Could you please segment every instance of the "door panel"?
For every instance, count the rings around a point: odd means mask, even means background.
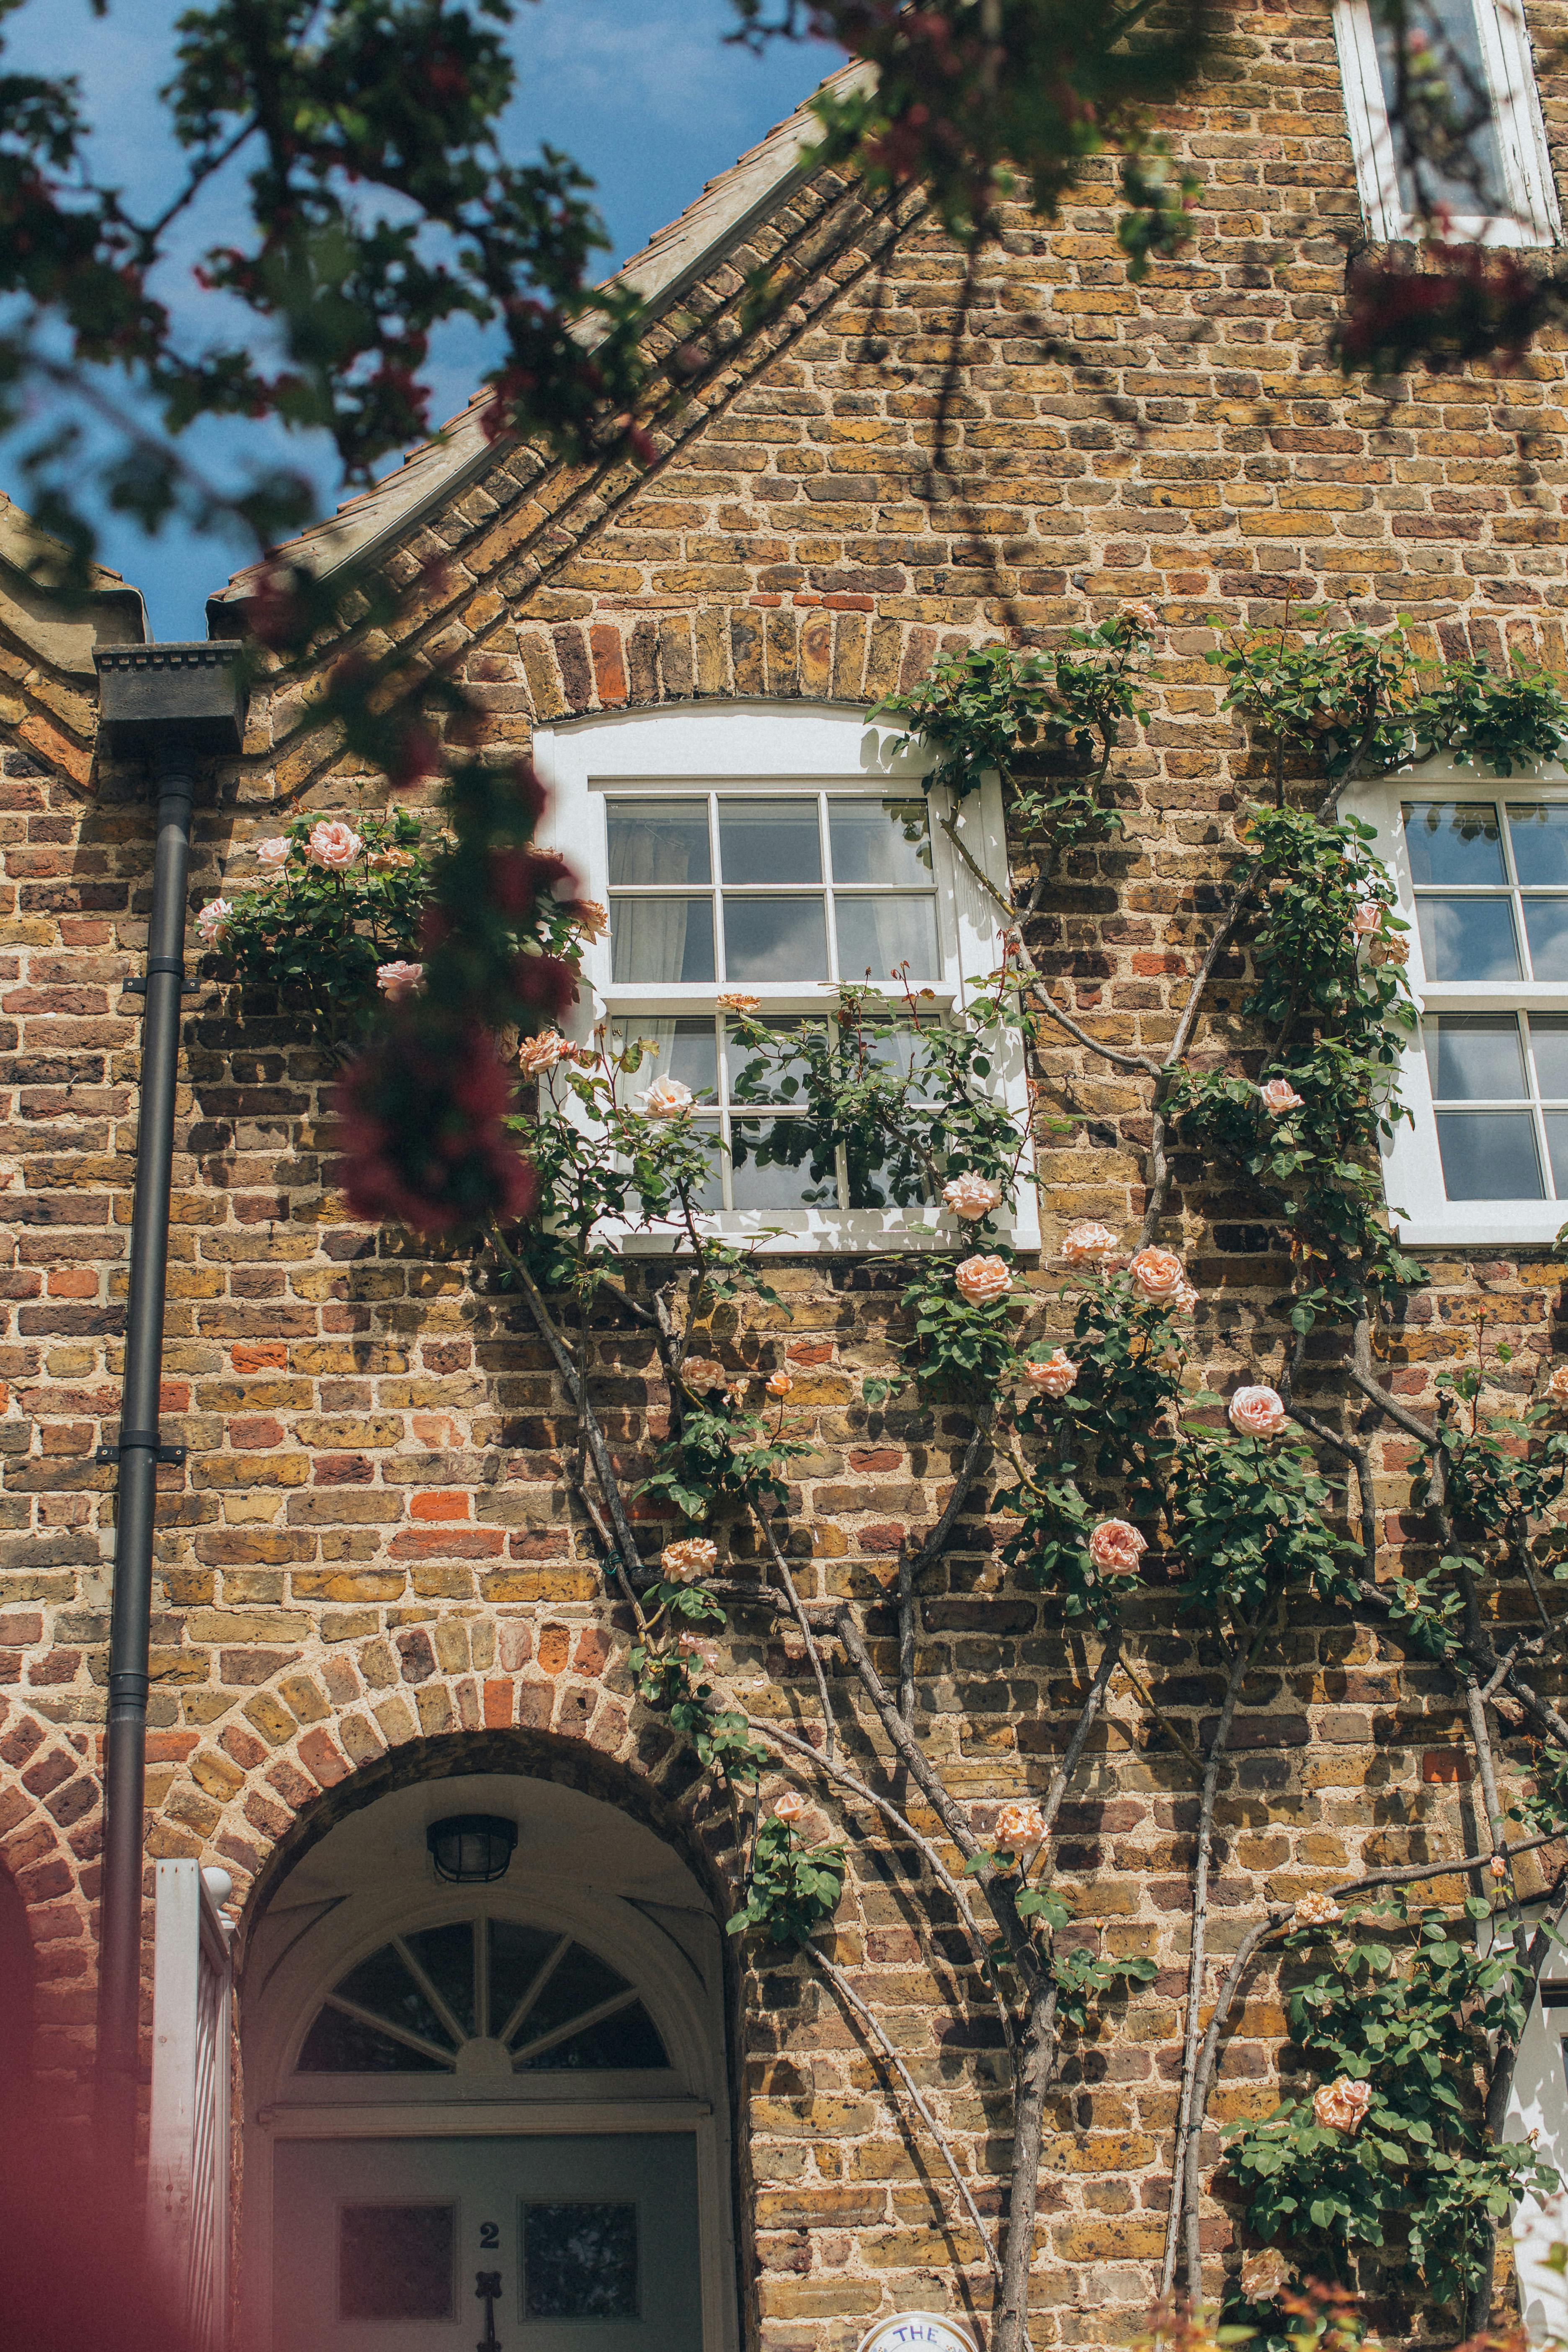
[[[464,2352],[485,2342],[485,2304],[474,2292],[480,2273],[500,2279],[493,2326],[500,2352],[700,2352],[701,2330],[695,2144],[689,2133],[617,2136],[279,2142],[275,2152],[274,2352]]]

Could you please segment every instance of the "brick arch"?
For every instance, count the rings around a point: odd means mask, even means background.
[[[407,1780],[501,1770],[566,1780],[637,1814],[661,1833],[674,1836],[709,1873],[730,1837],[728,1819],[684,1744],[657,1720],[634,1715],[625,1663],[626,1633],[607,1616],[594,1622],[455,1616],[371,1635],[279,1672],[210,1731],[177,1767],[152,1832],[154,1851],[221,1863],[233,1875],[244,1921],[250,1922],[279,1874],[347,1813]]]
[[[101,1840],[101,1787],[87,1731],[64,1731],[17,1705],[0,1700],[0,1862],[12,1878],[24,1904],[36,1970],[34,2064],[38,2074],[86,2076],[91,2063],[96,1959],[94,1931]]]
[[[533,620],[523,607],[516,619],[517,654],[534,724],[696,699],[791,698],[865,705],[917,684],[942,653],[963,650],[999,635],[995,626],[947,631],[878,613],[870,595],[762,595],[735,605],[711,604],[658,614],[606,613],[563,621]]]

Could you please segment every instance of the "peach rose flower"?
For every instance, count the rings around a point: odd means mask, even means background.
[[[693,1392],[706,1392],[724,1387],[726,1383],[726,1374],[721,1363],[715,1360],[703,1357],[690,1357],[687,1360],[680,1376],[683,1384]]]
[[[1186,1278],[1182,1262],[1174,1253],[1152,1245],[1139,1250],[1129,1262],[1129,1270],[1136,1286],[1146,1300],[1155,1303],[1164,1303],[1176,1298]]]
[[[1377,931],[1381,926],[1383,908],[1376,901],[1363,900],[1352,911],[1351,924],[1352,935],[1359,939],[1368,937]]]
[[[1169,1303],[1175,1312],[1191,1312],[1198,1303],[1199,1292],[1184,1273],[1182,1278]]]
[[[1281,1399],[1273,1388],[1266,1385],[1248,1385],[1237,1389],[1231,1399],[1227,1416],[1233,1427],[1240,1433],[1258,1437],[1268,1437],[1275,1434],[1285,1425],[1287,1415]]]
[[[1547,1383],[1547,1392],[1556,1404],[1568,1406],[1568,1363],[1561,1363],[1553,1367]]]
[[[773,1372],[765,1382],[766,1392],[771,1396],[782,1399],[792,1392],[794,1382],[788,1373],[781,1369]]]
[[[1142,635],[1152,635],[1159,625],[1158,614],[1148,602],[1138,602],[1122,605],[1118,618],[1131,625]]]
[[[1003,1806],[997,1817],[995,1837],[998,1846],[1014,1849],[1037,1843],[1045,1833],[1045,1822],[1039,1806],[1032,1801],[1015,1801]]]
[[[1488,1869],[1494,1880],[1500,1881],[1506,1878],[1508,1872],[1508,1862],[1503,1853],[1494,1852],[1489,1859]]]
[[[1403,967],[1407,963],[1410,953],[1410,943],[1407,938],[1398,933],[1380,933],[1374,938],[1369,952],[1372,962],[1376,966],[1391,966]]]
[[[760,1009],[761,1000],[756,996],[739,992],[721,993],[717,997],[717,1003],[722,1009],[740,1014],[749,1014],[756,1013]]]
[[[378,965],[376,969],[377,988],[392,1002],[398,1002],[417,990],[423,979],[423,966],[421,962],[400,960]]]
[[[220,897],[205,905],[196,918],[195,928],[199,937],[205,945],[214,946],[221,942],[226,935],[227,925],[234,912],[233,903]]]
[[[1342,1917],[1341,1907],[1326,1894],[1312,1892],[1300,1898],[1294,1906],[1293,1918],[1298,1926],[1327,1926],[1338,1923]]]
[[[1004,1261],[995,1255],[973,1255],[962,1262],[955,1269],[954,1281],[965,1299],[972,1304],[977,1305],[1007,1297],[1013,1286],[1013,1278]]]
[[[1117,1252],[1118,1238],[1105,1224],[1091,1221],[1084,1221],[1072,1224],[1063,1235],[1058,1255],[1068,1264],[1075,1266],[1101,1265]]]
[[[661,1119],[680,1117],[689,1110],[694,1098],[690,1087],[671,1076],[661,1076],[637,1094],[636,1099],[640,1103],[647,1117]]]
[[[805,1815],[808,1809],[805,1800],[795,1790],[790,1790],[782,1794],[774,1802],[772,1810],[773,1818],[791,1827],[799,1822]]]
[[[591,940],[596,940],[605,935],[609,928],[609,916],[605,907],[598,902],[584,900],[575,901],[573,910],[574,927]]]
[[[313,825],[309,837],[308,854],[310,862],[325,868],[338,870],[347,867],[359,856],[363,846],[362,839],[346,823],[340,821],[321,821]]]
[[[684,1632],[678,1638],[677,1648],[679,1655],[689,1664],[698,1664],[710,1674],[719,1672],[719,1660],[716,1647],[710,1643],[705,1642],[689,1632]]]
[[[274,836],[262,840],[256,845],[256,855],[260,864],[270,868],[279,868],[286,864],[292,845],[289,836]]]
[[[691,1538],[665,1546],[661,1557],[661,1572],[666,1582],[687,1583],[700,1580],[711,1573],[718,1559],[717,1546],[708,1538]]]
[[[1068,1394],[1076,1383],[1080,1368],[1058,1346],[1046,1360],[1026,1360],[1021,1367],[1022,1377],[1029,1386],[1058,1401]]]
[[[1278,1077],[1268,1081],[1260,1087],[1262,1103],[1271,1116],[1279,1117],[1302,1106],[1303,1099],[1286,1079]]]
[[[1089,1540],[1089,1550],[1093,1565],[1104,1574],[1137,1575],[1141,1558],[1147,1549],[1146,1540],[1134,1527],[1123,1520],[1113,1518],[1100,1523],[1093,1530]]]
[[[557,1031],[548,1030],[523,1039],[519,1051],[520,1067],[527,1076],[539,1076],[555,1066],[563,1057],[567,1043]]]
[[[1372,2095],[1370,2084],[1363,2081],[1355,2081],[1342,2075],[1331,2084],[1321,2085],[1313,2096],[1313,2115],[1320,2126],[1353,2136],[1367,2114]]]
[[[942,1199],[947,1207],[963,1219],[976,1220],[986,1216],[999,1204],[1002,1195],[1001,1184],[973,1171],[965,1171],[945,1184],[942,1190]]]
[[[414,853],[408,849],[398,845],[390,845],[372,852],[368,861],[373,870],[383,871],[406,870],[416,863]]]

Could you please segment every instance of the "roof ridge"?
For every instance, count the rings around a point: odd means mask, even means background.
[[[822,91],[851,85],[872,71],[864,62],[851,61],[835,71],[731,166],[707,182],[698,195],[602,283],[632,287],[649,306],[648,324],[711,266],[724,247],[739,239],[801,169],[814,127],[811,108]],[[492,394],[487,386],[381,478],[277,550],[326,575],[352,558],[368,556],[384,540],[405,530],[495,460],[500,445],[492,442],[482,422]],[[244,601],[265,565],[254,562],[237,572],[209,601],[209,608]]]

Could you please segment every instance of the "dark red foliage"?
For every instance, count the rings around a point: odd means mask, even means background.
[[[512,967],[511,982],[518,1001],[523,1005],[560,1020],[575,999],[578,982],[574,970],[561,959],[546,954],[519,954]]]
[[[491,1035],[476,1024],[457,1031],[416,1007],[397,1011],[346,1072],[333,1099],[344,1155],[338,1173],[353,1213],[371,1222],[397,1221],[426,1235],[449,1235],[479,1230],[490,1222],[513,1223],[530,1214],[537,1197],[537,1177],[513,1144],[503,1122],[514,1107],[514,1076],[500,1060]]]
[[[1438,246],[1415,265],[1394,260],[1359,264],[1350,272],[1346,313],[1336,340],[1343,366],[1387,376],[1416,364],[1439,373],[1475,360],[1492,360],[1506,369],[1518,363],[1533,335],[1563,306],[1560,289],[1552,278],[1532,274],[1513,254],[1474,247],[1446,249]]]
[[[491,902],[499,911],[515,922],[531,914],[537,901],[547,895],[566,896],[575,889],[575,877],[567,863],[557,856],[513,847],[502,847],[491,852],[489,873]],[[563,884],[570,887],[565,893],[556,887]]]

